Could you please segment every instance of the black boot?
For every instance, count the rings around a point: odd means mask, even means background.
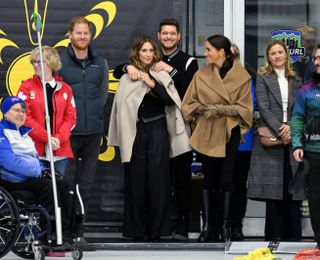
[[[211,236],[211,241],[214,242],[220,242],[221,240],[220,236],[221,224],[221,204],[220,202],[221,198],[221,194],[220,190],[214,190],[212,191],[211,206],[211,223],[212,227]]]
[[[211,195],[212,191],[211,190],[203,189],[202,191],[203,199],[203,203],[202,220],[203,224],[201,233],[197,241],[200,242],[208,242],[211,238],[210,219],[210,215],[211,215],[210,211],[211,205]]]
[[[235,216],[232,216],[231,219],[231,239],[234,241],[242,241],[244,239],[244,235],[242,231],[242,226],[243,228],[242,221],[243,217],[239,215]]]
[[[231,198],[232,192],[230,191],[225,191],[223,192],[222,193],[222,214],[223,220],[221,232],[221,240],[224,242],[226,242],[230,241],[231,237],[230,217],[230,210]]]
[[[173,239],[176,240],[184,241],[188,241],[188,236],[189,220],[189,216],[184,216],[183,214],[178,220],[178,221],[175,232],[173,234]]]

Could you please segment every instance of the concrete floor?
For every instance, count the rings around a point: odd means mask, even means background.
[[[308,248],[315,248],[315,242],[305,241],[307,242],[282,242],[277,244],[255,240],[257,241],[234,242],[230,243],[226,247],[224,243],[195,243],[191,242],[185,243],[166,243],[168,242],[157,243],[92,243],[97,249],[97,251],[91,252],[85,252],[82,259],[91,260],[105,259],[120,260],[199,260],[233,260],[234,257],[246,255],[250,251],[254,249],[268,246],[274,249],[276,255],[283,260],[292,260],[296,252]],[[45,257],[49,260],[68,259],[72,259],[72,254],[67,252],[65,257]],[[2,259],[15,260],[22,259],[11,253],[11,252]]]
[[[206,260],[231,260],[235,257],[240,255],[223,254],[225,252],[217,251],[152,251],[148,250],[131,251],[125,250],[117,251],[113,250],[109,251],[103,250],[92,252],[84,252],[84,255],[82,259],[89,260],[147,260],[199,260],[197,259]],[[67,253],[66,257],[46,257],[47,260],[51,260],[72,259],[71,254]],[[277,254],[283,260],[291,260],[294,258],[294,254]],[[22,259],[10,252],[4,259],[9,260],[20,260]]]

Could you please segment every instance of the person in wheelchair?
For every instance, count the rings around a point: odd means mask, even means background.
[[[52,182],[50,176],[50,172],[40,161],[34,143],[28,134],[33,129],[24,126],[26,118],[26,106],[23,100],[15,96],[9,96],[2,102],[1,111],[4,117],[0,122],[0,186],[4,188],[9,192],[20,190],[32,192],[35,195],[36,203],[41,205],[47,210],[50,215],[54,215],[54,207]],[[58,196],[63,198],[60,202],[61,206],[64,247],[71,247],[73,242],[69,227],[71,217],[72,201],[72,196],[70,193],[69,184],[57,178]]]

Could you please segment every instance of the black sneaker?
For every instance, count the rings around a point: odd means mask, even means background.
[[[96,250],[95,246],[89,244],[84,237],[80,237],[82,238],[77,238],[76,240],[76,244],[78,247],[84,251],[96,251]]]
[[[244,235],[242,231],[242,228],[238,227],[234,227],[233,229],[232,227],[231,235],[232,241],[242,241],[244,239]]]

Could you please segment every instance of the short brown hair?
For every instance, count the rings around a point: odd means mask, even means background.
[[[83,16],[75,16],[77,17],[73,17],[70,21],[68,27],[68,32],[72,33],[74,29],[75,25],[75,24],[79,24],[83,23],[88,25],[90,31],[92,34],[92,23]]]
[[[160,22],[159,27],[159,34],[161,31],[163,26],[168,25],[175,26],[178,33],[180,33],[180,28],[179,23],[176,19],[172,18],[167,18],[165,19],[164,19]]]

